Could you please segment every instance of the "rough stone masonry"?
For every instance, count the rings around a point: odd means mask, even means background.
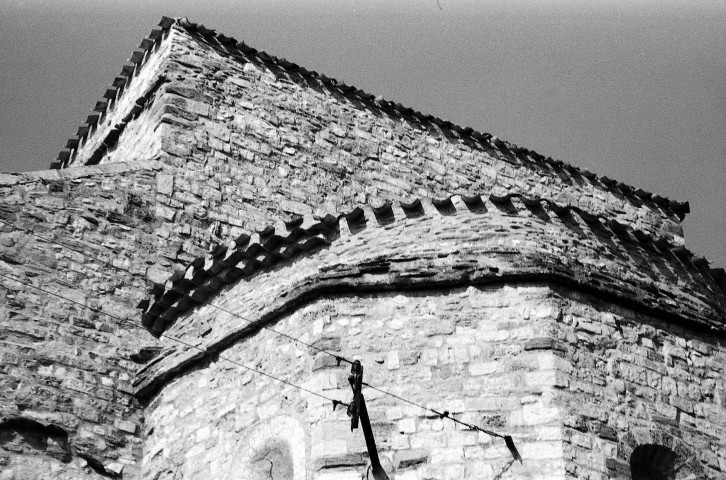
[[[726,479],[726,275],[686,250],[680,224],[689,205],[660,197],[372,95],[183,19],[164,18],[126,65],[48,171],[0,175],[0,479],[365,479],[370,462],[361,430],[352,432],[344,407],[333,408],[330,398],[350,402],[349,367],[334,358],[360,359],[366,371],[364,392],[382,465],[391,479]],[[523,460],[515,461],[501,438],[463,427],[451,418],[512,437]]]

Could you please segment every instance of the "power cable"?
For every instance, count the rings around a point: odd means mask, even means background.
[[[471,424],[466,423],[451,416],[449,411],[440,412],[434,409],[422,405],[397,395],[374,386],[366,382],[363,382],[364,385],[383,394],[387,395],[430,412],[434,413],[442,419],[447,418],[454,422],[462,425],[474,430],[480,431],[494,437],[504,438],[505,436],[495,432],[487,430]]]
[[[10,276],[0,273],[0,276],[56,297],[65,301],[69,302],[98,313],[106,315],[111,318],[120,322],[121,324],[126,325],[146,331],[143,327],[139,327],[133,322],[128,319],[124,319],[74,300]],[[348,405],[347,403],[331,398],[317,392],[313,391],[267,373],[248,366],[238,362],[228,357],[218,354],[218,357],[235,365],[269,378],[279,382],[324,399],[332,403],[334,408],[338,405]],[[178,338],[163,334],[161,336],[176,342],[199,351],[207,354],[207,350],[184,341]],[[144,341],[141,337],[131,334],[138,339]]]
[[[93,257],[88,253],[40,235],[29,229],[24,229],[0,219],[0,223],[20,231],[24,231],[46,242],[75,252],[109,266],[115,269],[129,273],[164,289],[168,288],[165,285],[151,280],[139,273],[122,268],[104,260]],[[352,365],[353,361],[341,356],[303,341],[297,338],[263,325],[254,325],[306,346],[320,353],[326,354],[336,359],[337,363],[345,362]],[[217,309],[240,319],[249,325],[253,325],[253,321],[229,310],[206,301],[193,299],[193,300]],[[185,297],[191,298],[186,292],[176,289],[173,286],[168,289],[181,294]],[[106,248],[93,242],[86,242],[101,248]],[[197,287],[202,286],[190,279],[188,280]]]
[[[481,432],[491,436],[504,439],[507,447],[514,459],[522,462],[522,458],[515,445],[513,439],[510,435],[503,435],[457,419],[451,415],[449,411],[440,412],[434,409],[422,405],[397,395],[374,386],[366,382],[363,382],[364,385],[383,394],[387,395],[435,414],[442,419],[447,418],[456,423],[464,426],[472,430]]]

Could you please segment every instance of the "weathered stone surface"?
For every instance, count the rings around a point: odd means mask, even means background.
[[[127,383],[139,365],[130,359],[140,347],[155,342],[139,330],[102,313],[129,320],[136,316],[136,305],[148,288],[142,276],[144,263],[157,261],[155,225],[135,215],[153,200],[154,174],[162,165],[148,162],[141,164],[115,164],[54,171],[54,188],[46,184],[47,172],[13,175],[0,189],[4,201],[19,208],[1,218],[0,237],[4,240],[0,249],[0,289],[3,298],[0,307],[0,350],[3,360],[0,370],[2,419],[6,424],[24,426],[21,437],[27,437],[27,431],[39,431],[40,438],[15,449],[11,434],[0,434],[0,447],[9,453],[6,469],[17,478],[97,478],[111,471],[125,471],[128,479],[136,475],[141,442],[137,432],[143,414]],[[44,292],[17,282],[11,278],[40,287]]]
[[[544,375],[553,363],[530,361],[532,354],[523,350],[520,339],[541,337],[555,325],[555,315],[521,318],[520,305],[524,301],[536,311],[556,312],[547,287],[531,286],[422,292],[409,294],[381,293],[359,296],[346,294],[323,297],[275,321],[275,330],[319,344],[332,334],[341,339],[341,356],[360,359],[365,366],[368,381],[421,404],[441,410],[449,409],[453,416],[479,424],[483,416],[497,414],[507,418],[498,428],[514,435],[521,452],[531,441],[539,456],[529,458],[525,464],[510,465],[510,455],[502,440],[458,428],[451,421],[431,417],[430,413],[367,389],[368,407],[381,456],[390,460],[389,474],[430,475],[425,472],[473,466],[485,458],[493,471],[528,477],[535,471],[555,477],[562,472],[561,457],[544,455],[550,443],[562,449],[562,438],[552,438],[549,429],[557,427],[561,412],[554,402],[554,386],[545,382],[533,386],[524,381],[524,374]],[[192,451],[199,451],[198,462],[182,461],[183,476],[206,478],[216,471],[231,472],[248,468],[238,460],[246,449],[245,440],[265,422],[272,408],[277,416],[287,416],[302,425],[314,425],[304,440],[312,448],[305,467],[313,473],[313,478],[323,478],[334,467],[365,475],[367,461],[357,456],[366,452],[360,430],[352,434],[343,408],[333,411],[329,402],[245,370],[222,359],[207,361],[202,367],[170,381],[154,399],[147,414],[150,444],[164,447],[150,450],[144,459],[145,475],[152,477]],[[333,398],[348,398],[347,365],[316,371],[306,346],[297,345],[265,329],[253,337],[226,350],[223,357],[248,365],[257,364],[266,372]],[[433,347],[442,358],[438,366],[402,363],[396,370],[375,361],[378,357],[391,358],[390,352],[400,352],[401,357]],[[510,360],[522,363],[514,383],[508,367],[486,373],[481,380],[472,382],[466,373],[470,365],[489,361],[506,365]],[[236,311],[247,311],[239,292],[247,287],[241,285],[224,294],[223,305]],[[457,330],[430,336],[426,331],[429,323],[452,321]],[[209,425],[216,434],[214,441],[194,436],[200,425]],[[468,299],[476,295],[493,306],[474,309]],[[311,322],[323,319],[322,332],[311,336]],[[488,340],[494,331],[508,332],[507,340]],[[269,432],[298,449],[284,431]],[[197,314],[196,319],[218,315],[212,308]],[[190,329],[175,326],[173,336]],[[517,420],[525,416],[530,420],[527,424]],[[251,378],[248,383],[240,383],[239,378]]]
[[[135,105],[138,97],[148,96],[143,114],[127,123],[117,148],[101,158],[103,163],[135,158],[161,158],[172,165],[196,168],[217,185],[248,184],[251,206],[261,210],[276,209],[280,202],[286,202],[283,211],[302,215],[311,207],[329,212],[344,211],[357,204],[410,196],[443,197],[455,195],[520,193],[531,198],[545,198],[562,205],[577,206],[592,214],[599,214],[678,245],[683,244],[678,215],[668,202],[657,203],[647,195],[637,196],[629,187],[592,176],[527,150],[463,133],[463,129],[407,112],[329,82],[297,73],[279,63],[248,51],[231,51],[190,24],[173,24],[164,42],[152,55],[133,84],[135,90],[126,91],[105,122],[109,129]],[[94,134],[70,164],[84,164],[101,133]],[[181,184],[175,191],[176,196],[190,187]],[[225,191],[225,197],[233,201],[232,191]]]
[[[677,478],[722,478],[726,469],[726,406],[723,279],[684,250],[680,223],[688,205],[670,202],[501,141],[407,109],[269,56],[186,20],[164,19],[122,73],[127,80],[110,89],[87,136],[73,141],[60,170],[0,175],[0,436],[0,470],[3,479],[270,478],[361,479],[369,460],[361,432],[351,433],[345,409],[309,392],[348,402],[347,369],[334,357],[361,358],[368,383],[485,430],[512,435],[524,462],[514,462],[503,441],[367,387],[365,393],[383,468],[398,480],[458,478],[629,478],[669,451],[683,469]],[[229,359],[308,389],[308,393],[230,362]]]

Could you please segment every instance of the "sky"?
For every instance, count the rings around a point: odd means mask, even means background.
[[[111,1],[87,0],[0,0],[0,172],[46,169],[95,104],[135,48],[164,15],[186,17],[246,43],[372,93],[465,126],[493,134],[514,143],[675,200],[690,202],[691,212],[684,222],[687,247],[720,267],[726,266],[726,9],[726,0],[629,0],[591,1],[559,0],[395,0],[206,0]]]

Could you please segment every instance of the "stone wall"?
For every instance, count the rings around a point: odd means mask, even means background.
[[[54,166],[68,168],[102,163],[151,160],[158,156],[161,136],[153,134],[158,122],[158,109],[152,109],[159,87],[167,81],[164,71],[169,54],[174,44],[173,39],[168,39],[169,31],[169,24],[162,20],[163,28],[155,30],[142,44],[144,48],[133,53],[129,61],[107,89],[103,97],[99,100],[84,124],[79,129],[79,135],[69,140],[66,146],[69,149],[61,152]]]
[[[557,315],[546,287],[525,286],[410,293],[390,293],[323,297],[275,321],[274,329],[342,355],[363,361],[365,381],[439,411],[448,410],[458,419],[513,435],[525,463],[514,462],[502,439],[462,429],[452,422],[365,387],[364,392],[384,468],[400,480],[428,478],[563,478],[561,411],[555,404],[556,370],[562,360],[546,347]],[[332,403],[242,368],[216,356],[165,385],[147,409],[147,438],[143,471],[148,478],[171,479],[188,478],[203,479],[270,478],[253,475],[255,457],[266,443],[259,437],[278,438],[309,474],[298,478],[333,479],[358,479],[366,473],[367,453],[361,430],[350,433],[350,423],[343,407],[333,411]],[[334,359],[263,329],[224,351],[223,356],[336,399],[349,400],[348,365],[337,366]],[[198,325],[214,321],[214,310],[207,310],[213,318],[194,318]],[[226,305],[234,309],[236,295],[231,290]],[[239,303],[237,311],[246,311],[246,305]]]
[[[186,460],[181,446],[166,446],[160,432],[179,435],[171,408],[186,394],[178,387],[191,378],[213,384],[207,373],[234,376],[213,358],[231,345],[240,359],[251,359],[240,338],[254,333],[229,316],[212,323],[211,308],[200,308],[174,324],[175,316],[161,326],[209,349],[205,354],[159,342],[141,328],[139,302],[152,296],[166,308],[178,306],[168,293],[186,273],[199,274],[221,289],[232,288],[254,297],[255,310],[237,312],[257,321],[270,320],[255,315],[272,304],[293,310],[274,312],[292,332],[314,327],[283,297],[293,278],[311,279],[314,287],[337,287],[345,277],[349,291],[342,303],[387,311],[401,301],[421,310],[427,294],[438,307],[426,320],[413,319],[411,325],[453,325],[450,333],[431,333],[443,342],[466,342],[470,333],[492,343],[490,351],[468,344],[463,358],[413,359],[406,345],[384,351],[380,345],[359,344],[386,357],[366,358],[390,385],[420,369],[445,386],[445,374],[463,371],[460,399],[475,398],[476,386],[463,380],[492,377],[515,393],[504,420],[489,417],[493,405],[466,413],[513,428],[527,453],[545,473],[622,471],[622,458],[600,457],[572,444],[570,430],[548,437],[554,418],[544,417],[543,430],[522,424],[522,412],[541,409],[563,420],[563,412],[546,393],[562,387],[551,363],[564,356],[545,341],[545,354],[517,337],[520,327],[533,336],[559,317],[542,316],[528,323],[527,309],[548,309],[545,281],[629,304],[628,323],[658,311],[663,321],[723,331],[724,296],[708,267],[681,247],[683,206],[562,164],[502,142],[393,105],[234,42],[197,25],[166,20],[141,55],[134,54],[131,83],[111,92],[96,128],[77,143],[78,155],[64,158],[74,166],[55,171],[0,175],[0,237],[0,449],[0,469],[5,479],[139,477],[143,436],[150,435],[144,470],[155,474]],[[450,460],[463,454],[462,468],[480,468],[493,475],[481,458],[504,470],[508,453],[496,442],[464,432],[395,405],[371,393],[371,409],[381,430],[389,466],[414,479],[421,472],[456,476],[460,470]],[[261,421],[249,437],[255,448],[268,449],[265,433],[282,426],[299,438],[318,438],[306,420],[330,420],[342,443],[344,418],[313,403],[309,413],[290,413],[284,419]],[[724,405],[717,386],[705,400],[676,384],[677,395],[695,402],[690,410],[680,399],[675,422],[704,422],[715,414],[697,404]],[[500,292],[502,321],[475,315],[477,328],[460,319],[455,303],[480,294],[498,306]],[[227,259],[225,251],[263,264],[265,271],[236,284],[217,270]],[[326,473],[322,452],[286,455],[281,445],[270,447],[284,472],[305,460],[307,470]],[[341,381],[341,371],[305,358],[297,367],[303,381],[317,382],[323,375]],[[668,357],[692,337],[657,333],[652,355]],[[565,348],[571,366],[560,369],[573,377],[591,361],[579,340]],[[694,385],[718,370],[721,360],[692,371],[675,361],[669,367]],[[418,458],[416,434],[441,428],[438,443]],[[374,331],[343,324],[348,312],[326,327],[353,338]],[[291,290],[313,315],[330,302],[302,291]],[[149,410],[160,431],[144,428],[142,406],[136,398],[155,399]],[[348,471],[361,469],[360,434],[350,448]],[[256,251],[236,251],[244,234],[257,235]],[[703,459],[713,472],[722,452],[711,444]],[[202,426],[189,446],[195,454],[210,439]],[[283,243],[267,243],[273,236],[266,227],[275,223]],[[402,456],[409,448],[392,442],[408,434],[411,456]],[[541,379],[530,357],[548,367]],[[707,358],[722,358],[715,339]],[[382,205],[392,200],[392,226]],[[252,394],[259,384],[250,379],[243,391]],[[566,462],[551,458],[553,450],[565,452]],[[364,221],[350,213],[365,205]],[[447,313],[437,302],[446,300],[455,309]],[[530,475],[526,465],[506,467]],[[296,241],[304,225],[307,244]],[[416,295],[409,290],[426,287],[429,293]],[[121,324],[104,313],[131,320]],[[418,331],[401,327],[400,332],[416,336]],[[45,289],[47,294],[5,276]],[[290,271],[285,283],[275,276]],[[297,355],[281,346],[280,355]],[[162,346],[164,353],[147,363]],[[308,401],[296,396],[297,408]],[[545,383],[527,384],[533,376]],[[401,288],[400,296],[384,292]]]
[[[707,444],[714,457],[701,453],[705,466],[725,452],[716,440],[723,409],[723,381],[715,377],[721,371],[723,331],[683,316],[677,321],[672,312],[694,299],[690,294],[662,292],[655,297],[676,296],[676,303],[660,305],[668,323],[654,316],[659,300],[636,301],[635,290],[687,284],[694,276],[664,258],[657,271],[670,271],[681,280],[660,282],[656,269],[640,278],[620,277],[616,272],[644,269],[654,253],[632,251],[632,245],[571,227],[553,212],[547,221],[522,205],[518,209],[488,204],[473,213],[455,196],[456,210],[438,211],[433,204],[423,203],[417,215],[397,207],[393,219],[379,221],[372,210],[327,225],[303,222],[282,238],[286,225],[241,245],[251,254],[240,256],[234,247],[187,268],[187,282],[219,282],[211,297],[164,326],[163,353],[139,372],[133,386],[152,403],[149,426],[153,431],[146,445],[149,475],[210,477],[240,470],[240,466],[218,461],[249,450],[240,441],[283,429],[290,422],[302,429],[319,421],[308,410],[324,409],[315,398],[300,398],[278,419],[263,418],[249,430],[229,431],[225,425],[256,416],[252,407],[226,411],[234,404],[259,401],[259,393],[240,393],[234,378],[241,371],[222,356],[326,394],[348,391],[339,378],[331,388],[312,381],[318,361],[345,376],[332,359],[323,355],[308,360],[314,365],[289,373],[291,363],[277,364],[277,351],[316,353],[265,331],[258,334],[259,324],[272,325],[279,331],[335,351],[349,358],[364,357],[367,364],[412,353],[390,353],[389,340],[375,337],[390,326],[377,324],[379,315],[400,326],[396,328],[405,342],[430,328],[438,329],[449,315],[478,318],[482,329],[491,317],[457,300],[483,290],[493,299],[507,303],[513,317],[497,325],[501,348],[514,356],[548,352],[536,361],[553,371],[530,373],[548,383],[548,406],[557,409],[558,441],[562,442],[561,468],[554,473],[538,464],[538,447],[526,446],[538,429],[521,429],[516,415],[526,415],[524,422],[539,418],[537,409],[513,413],[498,405],[508,419],[500,425],[522,445],[525,469],[505,474],[517,479],[541,471],[563,478],[615,478],[627,471],[630,452],[638,445],[658,442],[629,436],[630,426],[670,432],[669,448],[676,442]],[[648,361],[632,357],[628,343],[655,323],[672,328],[671,345],[689,343],[694,350],[712,352],[713,372],[690,379],[713,403],[707,417],[712,425],[683,434],[682,415],[636,421],[633,416],[664,409],[648,396],[619,403],[606,395],[605,381],[618,385],[623,371],[631,373],[645,365],[675,379],[683,375],[655,355]],[[377,303],[360,310],[366,314],[354,332],[380,340],[360,348],[358,339],[320,340],[315,324],[328,313],[306,313],[307,325],[290,326],[285,319],[298,318],[300,305],[325,303],[333,311],[360,298],[375,298]],[[496,356],[489,365],[496,380],[475,378],[469,364],[452,371],[452,378],[477,388],[500,388],[498,397],[519,399],[524,366]],[[463,470],[438,471],[428,459],[418,472],[399,471],[403,478],[462,478]],[[429,295],[449,299],[430,316],[423,315],[410,300],[401,300],[403,307],[395,308],[395,300]],[[430,365],[413,362],[411,376],[423,372],[430,391],[450,392],[446,377],[428,376]],[[414,387],[402,387],[398,377],[382,377],[382,386],[400,394],[411,391],[412,398],[440,411],[447,408],[421,398]],[[331,240],[296,257],[282,258],[280,254],[306,242],[313,238],[304,229]],[[589,268],[603,261],[625,262],[608,268],[609,276],[589,270],[580,272],[566,260],[572,256]],[[530,336],[509,331],[509,324],[538,328],[534,317],[546,310],[546,327]],[[332,473],[321,467],[315,475],[360,475],[354,466],[336,458],[326,465],[348,466]],[[471,350],[491,347],[488,336],[463,329]],[[540,287],[540,297],[515,294],[538,277],[552,287]],[[444,351],[446,344],[424,335],[427,343],[411,343],[413,349]],[[470,472],[465,478],[493,478],[498,472]],[[619,369],[606,370],[604,357],[620,359]],[[567,282],[565,276],[588,278],[592,285]],[[402,452],[387,451],[391,470]],[[204,407],[220,404],[220,421]],[[215,427],[197,437],[194,431],[212,423]],[[178,304],[161,296],[159,301],[173,310]],[[207,379],[216,378],[210,397],[199,390],[210,390]],[[202,397],[197,407],[183,409],[195,397]],[[711,478],[718,478],[721,467],[709,467]],[[253,275],[243,273],[255,262],[260,263]],[[305,433],[310,450],[319,441]],[[238,260],[239,276],[228,274]],[[381,358],[365,357],[369,347]],[[306,469],[315,455],[308,451]],[[576,253],[562,249],[576,244]],[[267,392],[275,382],[262,383]],[[657,282],[645,287],[645,277]],[[189,295],[205,286],[197,283]],[[456,345],[456,332],[447,338]],[[631,307],[616,306],[616,302],[630,303]],[[256,374],[244,375],[251,383]],[[322,430],[336,432],[334,425]],[[659,402],[681,402],[670,398]]]
[[[465,430],[447,420],[369,388],[364,389],[384,467],[398,479],[533,478],[630,479],[630,455],[637,446],[655,444],[675,449],[683,466],[677,479],[692,473],[711,479],[724,477],[726,417],[723,339],[681,328],[592,297],[539,285],[434,291],[328,296],[315,300],[270,324],[275,330],[349,358],[361,359],[369,383],[437,411],[449,410],[454,417],[499,432],[513,435],[524,462],[513,462],[501,439]],[[265,330],[252,334],[169,381],[151,401],[147,413],[144,473],[152,478],[270,478],[254,472],[268,442],[278,440],[310,477],[318,479],[359,479],[368,465],[361,432],[350,433],[348,418],[327,401],[228,362],[235,361],[335,399],[350,400],[347,365],[337,366],[333,358]],[[246,289],[242,284],[224,295],[224,308],[247,313],[250,307],[237,292]],[[205,329],[219,321],[220,312],[207,307],[193,317],[195,327]]]
[[[8,479],[133,477],[141,446],[140,429],[143,414],[128,385],[139,364],[147,361],[140,348],[155,343],[147,333],[103,314],[132,319],[137,315],[136,305],[147,290],[146,273],[159,259],[160,248],[154,232],[157,222],[152,205],[155,176],[154,165],[117,165],[1,176],[0,183],[0,275],[0,356],[0,463]],[[12,278],[41,288],[44,292],[16,282]],[[32,235],[29,231],[58,243],[50,243]],[[74,304],[55,295],[69,298]]]
[[[723,337],[682,328],[587,295],[539,286],[502,287],[432,292],[323,297],[272,323],[273,329],[344,356],[363,360],[367,382],[430,408],[450,411],[456,418],[500,432],[512,434],[525,461],[515,464],[500,439],[464,430],[425,411],[369,389],[365,390],[384,467],[398,479],[491,478],[543,478],[630,479],[630,456],[637,445],[664,445],[678,453],[679,479],[695,472],[701,478],[723,478],[726,471],[724,363],[726,359]],[[313,478],[361,478],[367,464],[361,433],[351,434],[346,416],[326,401],[229,363],[230,359],[335,399],[348,400],[347,367],[338,367],[333,358],[264,330],[200,362],[165,385],[147,409],[148,433],[144,462],[145,474],[155,478],[269,478],[255,475],[236,477],[239,472],[254,472],[256,449],[264,450],[265,441],[280,437]],[[193,317],[194,326],[208,331],[224,314],[208,307]],[[239,312],[251,311],[237,291],[246,289],[243,284],[225,294],[223,306]],[[304,431],[294,438],[286,438],[285,431]]]
[[[563,388],[559,391],[557,405],[568,414],[563,418],[566,468],[569,477],[584,479],[631,479],[630,455],[638,445],[661,445],[677,453],[676,466],[682,465],[675,478],[726,478],[726,340],[724,336],[686,327],[649,315],[639,314],[588,295],[560,291],[562,312],[553,333],[568,363]]]
[[[709,275],[672,254],[635,241],[626,231],[614,232],[597,222],[590,224],[576,213],[552,211],[547,203],[526,205],[519,197],[502,203],[471,196],[467,201],[455,196],[448,202],[438,204],[426,201],[380,209],[361,207],[341,216],[309,217],[286,223],[281,222],[250,235],[245,234],[193,261],[152,297],[141,321],[156,334],[169,333],[195,343],[202,327],[196,324],[196,309],[210,308],[208,303],[216,304],[217,296],[238,283],[246,284],[245,296],[250,314],[231,312],[217,318],[202,342],[210,352],[234,340],[243,331],[235,315],[242,315],[254,323],[277,314],[291,303],[332,290],[400,289],[466,286],[538,280],[587,292],[674,320],[723,334],[723,297]],[[200,353],[187,347],[162,351],[162,358],[139,373],[136,384],[141,395],[168,372],[196,359]]]
[[[154,287],[220,240],[211,222],[187,215],[183,205],[174,208],[157,203],[157,195],[174,182],[174,172],[158,174],[168,166],[154,160],[14,174],[0,175],[0,372],[0,469],[17,479],[105,477],[135,478],[140,457],[142,412],[132,393],[131,380],[137,370],[158,352],[157,340],[141,326],[138,305]],[[185,225],[177,230],[175,220]],[[211,210],[222,208],[219,202]]]

